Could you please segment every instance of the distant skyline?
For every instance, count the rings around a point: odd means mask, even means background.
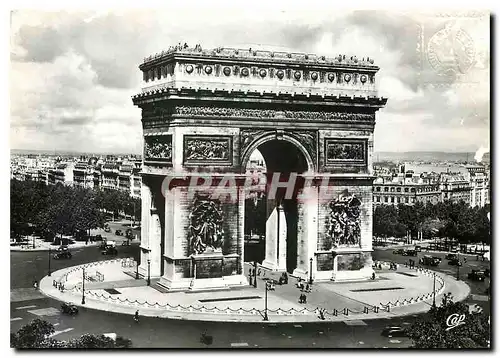
[[[377,11],[339,11],[333,5],[318,12],[310,7],[299,9],[291,7],[281,11],[267,11],[236,0],[232,8],[205,7],[203,3],[191,8],[178,4],[168,10],[139,10],[113,12],[69,12],[49,13],[25,10],[13,12],[11,18],[11,56],[10,95],[11,101],[10,148],[34,150],[118,153],[142,153],[142,130],[140,109],[133,106],[131,96],[140,92],[142,76],[138,68],[143,58],[180,42],[192,45],[201,44],[203,48],[256,46],[300,52],[309,52],[330,56],[342,54],[373,58],[381,69],[377,75],[379,95],[389,98],[386,108],[377,113],[374,148],[376,152],[438,151],[445,152],[484,152],[490,148],[489,80],[490,75],[489,16],[473,18],[411,13]],[[443,77],[432,67],[426,54],[433,44],[428,38],[440,40],[440,48],[449,51],[441,58],[456,58],[457,76]],[[446,28],[453,36],[439,37]],[[416,50],[424,42],[423,51]],[[424,37],[419,37],[419,29],[423,31]]]

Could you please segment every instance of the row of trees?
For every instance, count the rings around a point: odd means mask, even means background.
[[[21,349],[59,348],[86,349],[102,349],[125,348],[131,348],[132,344],[131,340],[122,337],[118,337],[114,340],[103,335],[85,334],[78,338],[74,338],[67,341],[60,341],[49,337],[55,332],[54,326],[49,322],[40,319],[36,319],[22,327],[15,333],[11,333],[10,339],[12,348]]]
[[[445,201],[434,204],[430,203],[425,204],[418,202],[412,206],[401,204],[397,206],[387,205],[378,206],[374,211],[373,228],[374,235],[382,238],[393,237],[405,237],[408,231],[412,237],[416,237],[418,232],[422,232],[423,238],[431,238],[432,236],[447,237],[455,239],[464,244],[481,242],[490,243],[490,225],[488,217],[489,207],[471,207],[464,202],[454,203],[450,201]]]
[[[10,194],[11,224],[11,237],[17,238],[34,233],[44,237],[53,237],[57,235],[73,235],[79,232],[89,233],[91,229],[103,228],[106,220],[106,212],[114,217],[118,217],[120,213],[131,216],[140,217],[141,205],[140,199],[133,198],[123,192],[88,189],[65,186],[60,184],[49,186],[39,182],[11,180]]]

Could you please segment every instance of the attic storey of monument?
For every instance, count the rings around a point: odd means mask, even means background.
[[[132,98],[135,105],[141,107],[144,139],[144,157],[142,193],[142,232],[140,272],[144,274],[148,268],[143,264],[151,259],[151,276],[160,278],[159,284],[171,290],[214,288],[248,284],[243,273],[244,233],[245,168],[252,152],[257,149],[263,154],[269,179],[274,172],[297,175],[309,184],[301,187],[293,198],[267,198],[266,253],[263,265],[274,270],[286,270],[304,278],[310,278],[310,259],[313,259],[312,274],[315,280],[367,279],[371,276],[372,227],[373,135],[376,111],[384,106],[387,99],[378,97],[375,85],[375,75],[379,69],[372,59],[339,55],[332,59],[312,54],[257,51],[246,49],[219,48],[207,50],[198,45],[192,48],[186,45],[173,47],[157,55],[148,57],[139,67],[143,74],[143,90]],[[185,178],[196,175],[208,177],[215,182],[234,177],[236,200],[226,201],[214,196],[209,187],[195,186],[189,185]],[[306,193],[311,200],[301,201],[296,198]],[[318,200],[325,191],[330,195],[329,200]],[[327,182],[328,192],[321,188]],[[169,183],[165,191],[165,177]]]

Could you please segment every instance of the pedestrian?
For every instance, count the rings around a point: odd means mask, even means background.
[[[375,274],[373,271],[371,279],[374,280],[375,280]]]
[[[37,290],[38,288],[38,282],[35,280],[33,284],[34,289]]]
[[[286,272],[285,271],[283,275],[284,277],[284,283],[287,284],[288,284],[288,276]]]
[[[309,284],[306,284],[305,291],[308,292],[309,292],[310,286],[309,288]]]
[[[303,298],[303,303],[306,304],[307,302],[307,297],[304,293]]]
[[[139,311],[137,310],[134,315],[134,320],[137,324],[139,321]]]
[[[464,260],[464,265],[467,261],[466,257],[465,256],[463,262]]]

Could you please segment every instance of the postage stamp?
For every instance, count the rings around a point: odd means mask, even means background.
[[[434,13],[427,16],[420,16],[418,26],[418,38],[417,51],[420,63],[419,80],[420,84],[435,85],[466,84],[475,84],[484,83],[485,77],[489,77],[489,46],[490,40],[489,36],[490,18],[488,12],[450,12],[448,13]]]

